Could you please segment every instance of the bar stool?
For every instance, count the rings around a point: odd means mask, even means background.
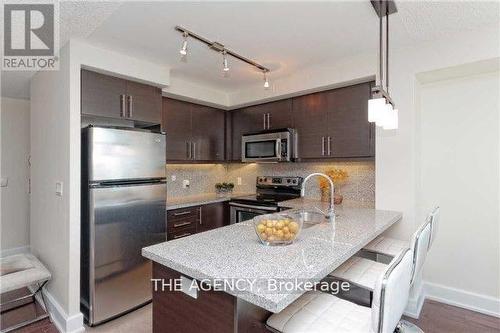
[[[371,253],[386,255],[392,257],[404,248],[408,247],[407,241],[397,239],[383,236],[381,235],[376,238],[362,249],[362,251],[373,252]],[[429,215],[432,225],[432,232],[430,245],[431,245],[435,237],[438,228],[440,209],[438,206]]]
[[[336,279],[349,282],[354,285],[373,292],[378,276],[385,270],[386,264],[361,257],[356,256],[349,259],[329,275]],[[424,224],[416,231],[412,237],[411,246],[415,254],[414,255],[418,262],[415,266],[416,273],[419,273],[423,267],[424,262],[432,241],[435,237],[435,233],[437,229],[437,224],[439,217],[439,208],[436,208],[433,212],[429,214]],[[387,250],[387,245],[381,248]],[[388,255],[390,253],[386,252],[382,254]],[[394,247],[390,249],[393,251]]]
[[[374,298],[371,308],[362,306],[339,298],[333,295],[316,291],[307,292],[282,311],[269,317],[266,327],[273,332],[292,333],[313,333],[327,332],[360,333],[365,332],[376,333],[392,333],[398,327],[400,319],[403,314],[409,298],[410,284],[412,279],[413,253],[409,249],[405,249],[388,265],[378,281],[374,290]]]

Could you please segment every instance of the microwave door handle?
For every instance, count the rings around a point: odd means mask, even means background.
[[[276,155],[278,156],[276,156],[278,160],[281,160],[282,156],[281,155],[281,139],[277,139],[276,142]]]

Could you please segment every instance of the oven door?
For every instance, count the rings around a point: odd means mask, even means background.
[[[245,204],[230,202],[230,224],[233,224],[253,219],[256,216],[267,214],[274,213],[278,211],[278,207],[262,206],[257,206]]]

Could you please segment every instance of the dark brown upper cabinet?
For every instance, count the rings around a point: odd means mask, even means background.
[[[332,90],[293,98],[293,113],[294,127],[297,131],[298,137],[298,153],[299,159],[318,159],[374,157],[375,131],[374,125],[367,121],[367,102],[370,97],[372,83],[364,83]]]
[[[160,124],[161,120],[162,102],[161,89],[156,87],[131,81],[127,81],[127,112],[130,119],[156,124]]]
[[[244,108],[231,112],[232,129],[230,151],[228,155],[232,161],[241,161],[241,138],[243,134],[263,130],[284,128],[291,127],[296,129],[298,137],[298,152],[299,160],[325,160],[335,158],[350,158],[373,157],[375,153],[375,126],[367,121],[367,102],[370,97],[371,83],[363,83],[342,88],[320,92]]]
[[[273,102],[247,107],[231,112],[232,120],[232,151],[230,159],[236,161],[241,160],[241,136],[244,134],[266,130],[292,127],[293,122],[292,115],[292,103],[291,99],[286,99]]]
[[[367,102],[371,94],[371,83],[365,83],[332,90],[327,92],[328,110],[327,114],[328,132],[327,152],[329,156],[337,158],[360,157],[370,157],[374,156],[375,151],[375,126],[367,121]]]
[[[163,97],[162,126],[162,130],[166,132],[167,138],[166,158],[168,162],[181,162],[204,161],[209,162],[224,161],[225,116],[224,111],[210,107]]]
[[[316,93],[293,98],[293,123],[296,130],[298,143],[298,157],[301,159],[315,159],[330,158],[327,154],[326,138],[328,133],[327,118],[328,101],[327,96],[323,93]]]
[[[166,154],[167,161],[184,161],[191,160],[190,150],[191,140],[191,110],[190,103],[168,98],[163,98],[162,115],[162,131],[166,132],[167,137]]]
[[[130,120],[154,124],[159,124],[161,121],[161,89],[159,88],[106,75],[86,70],[81,70],[81,110],[82,114],[88,115]]]
[[[200,161],[224,161],[225,157],[224,152],[224,126],[225,120],[224,111],[210,107],[195,104],[191,104],[191,109],[192,125],[193,159]]]
[[[81,70],[81,113],[86,115],[101,116],[113,118],[121,118],[125,117],[126,91],[127,85],[125,80],[85,70]]]

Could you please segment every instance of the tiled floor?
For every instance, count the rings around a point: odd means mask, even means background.
[[[150,304],[143,307],[124,316],[114,320],[108,323],[103,324],[96,327],[86,327],[86,332],[93,333],[128,333],[132,332],[137,333],[148,333],[152,332],[152,305]]]
[[[455,307],[432,301],[426,301],[419,320],[409,320],[417,323],[420,328],[426,333],[500,333],[500,319],[493,317],[484,315],[467,310]],[[140,309],[113,321],[93,328],[86,327],[86,332],[93,333],[149,333],[152,331],[151,314],[152,308],[150,304]],[[18,331],[15,333],[32,333],[36,332],[53,333],[57,333],[55,327],[46,320],[33,326]]]

